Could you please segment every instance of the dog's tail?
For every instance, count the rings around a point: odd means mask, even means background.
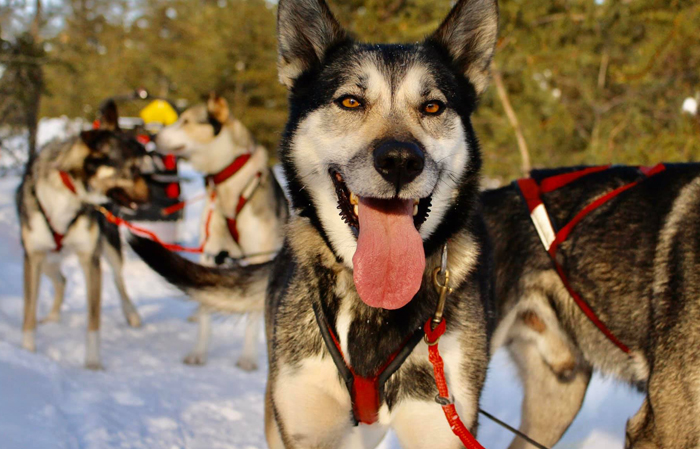
[[[207,267],[194,263],[167,249],[152,240],[136,236],[132,234],[129,238],[129,243],[142,260],[165,279],[185,293],[192,299],[213,310],[225,313],[244,313],[260,311],[264,309],[264,301],[267,284],[274,262],[272,261],[262,264],[227,268],[213,267]]]

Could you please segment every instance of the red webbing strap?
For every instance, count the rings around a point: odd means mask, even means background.
[[[659,164],[651,168],[644,167],[639,169],[645,174],[645,178],[630,183],[622,186],[600,197],[588,205],[582,210],[557,233],[556,237],[549,250],[550,255],[554,256],[559,245],[566,240],[573,229],[580,221],[596,209],[622,193],[638,185],[642,180],[666,170],[664,164]]]
[[[552,261],[561,280],[568,292],[579,308],[594,325],[615,345],[626,354],[630,354],[631,350],[612,333],[607,327],[598,317],[588,304],[573,288],[570,284],[564,272],[563,268],[552,255]]]
[[[183,209],[187,206],[194,203],[199,201],[207,197],[207,193],[205,192],[190,199],[180,202],[168,207],[161,209],[161,215],[168,216],[173,214]]]
[[[540,184],[540,190],[544,193],[548,193],[570,184],[580,178],[593,173],[604,171],[610,168],[611,164],[602,166],[591,167],[573,172],[552,176],[544,179]]]
[[[74,194],[77,194],[77,191],[73,182],[70,176],[67,172],[63,171],[59,171],[59,174],[64,185],[67,188]]]
[[[58,233],[52,229],[51,228],[52,235],[56,246],[54,250],[56,252],[60,252],[63,246],[62,241],[63,241],[64,235]]]
[[[425,335],[429,350],[429,359],[433,367],[435,380],[438,391],[440,401],[445,415],[452,431],[457,436],[467,449],[484,449],[469,431],[459,417],[454,403],[450,395],[444,371],[444,363],[438,348],[438,340],[444,333],[446,329],[446,321],[443,319],[435,329],[432,328],[432,319],[429,319],[424,326]]]
[[[327,326],[327,330],[333,342],[338,353],[353,377],[352,391],[350,392],[353,409],[353,415],[358,423],[369,424],[373,424],[378,420],[378,416],[380,405],[380,390],[379,379],[381,375],[396,358],[411,339],[410,337],[404,342],[398,350],[391,354],[387,361],[380,367],[375,375],[370,377],[366,377],[358,375],[351,366],[347,364],[340,343],[331,328]]]
[[[574,227],[593,211],[624,192],[638,185],[642,180],[666,170],[664,164],[659,164],[653,167],[639,167],[640,171],[645,175],[645,178],[629,183],[611,191],[597,199],[588,205],[582,210],[558,232],[548,251],[549,255],[562,282],[570,295],[579,308],[594,325],[614,344],[625,353],[628,354],[632,351],[610,331],[610,330],[599,318],[590,306],[573,288],[570,284],[562,266],[556,261],[556,252],[560,245],[568,238]]]
[[[252,156],[250,153],[246,153],[237,157],[234,161],[221,171],[219,173],[209,176],[209,177],[215,185],[221,184],[237,173],[248,161]]]
[[[245,186],[239,198],[233,217],[226,217],[227,226],[232,237],[237,245],[239,244],[240,236],[237,226],[237,219],[240,213],[249,200],[253,196],[259,185],[259,181],[262,176],[262,172],[258,172]],[[257,183],[252,189],[250,188],[254,183]]]

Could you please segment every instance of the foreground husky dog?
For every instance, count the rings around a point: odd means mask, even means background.
[[[290,115],[280,152],[295,212],[287,228],[283,251],[265,270],[258,267],[218,270],[194,265],[147,240],[135,240],[134,247],[151,266],[202,303],[234,312],[255,306],[270,275],[265,308],[269,363],[266,409],[266,433],[270,448],[303,448],[374,447],[392,426],[405,448],[462,448],[435,399],[437,392],[426,345],[422,340],[377,395],[380,404],[368,417],[358,415],[323,336],[334,335],[345,364],[365,380],[379,374],[390,358],[435,311],[438,299],[430,276],[440,264],[441,248],[448,243],[451,294],[446,307],[447,334],[439,341],[457,408],[466,426],[475,431],[479,398],[486,372],[490,330],[492,321],[489,254],[483,222],[477,211],[480,156],[470,117],[486,84],[497,33],[497,3],[493,0],[460,0],[438,31],[422,43],[410,45],[366,45],[351,40],[322,0],[282,0],[279,4],[279,64],[281,81],[290,88]],[[230,299],[235,294],[245,294],[245,300]]]
[[[105,203],[111,199],[120,204],[129,207],[146,201],[148,197],[147,185],[139,175],[138,164],[145,151],[139,143],[114,131],[104,129],[84,132],[66,141],[49,143],[27,166],[24,177],[17,191],[17,205],[21,227],[21,240],[24,251],[24,293],[25,305],[23,331],[23,348],[34,352],[38,292],[42,272],[52,280],[55,294],[54,304],[47,320],[56,322],[60,317],[60,309],[63,299],[65,280],[60,270],[61,259],[71,251],[77,254],[86,278],[88,309],[88,328],[85,365],[91,369],[100,369],[99,339],[101,288],[100,256],[104,246],[108,262],[112,265],[125,316],[131,326],[140,326],[140,319],[127,294],[121,274],[122,257],[118,229],[101,218],[90,205]],[[116,108],[111,123],[106,125],[116,128]]]
[[[201,262],[208,265],[219,265],[227,262],[227,256],[234,258],[246,257],[245,263],[261,263],[271,259],[274,251],[282,247],[283,226],[287,219],[288,207],[283,193],[268,165],[268,154],[266,149],[256,143],[252,135],[241,122],[232,117],[226,100],[212,93],[207,103],[195,106],[185,111],[176,123],[163,129],[158,135],[157,144],[160,152],[175,155],[190,162],[194,168],[207,176],[208,203],[203,212],[200,237],[203,250]],[[257,312],[251,313],[248,317],[243,353],[238,361],[238,366],[247,370],[257,369],[257,347],[262,308]],[[199,325],[198,340],[195,347],[185,359],[186,364],[205,364],[211,332],[209,312],[204,309],[197,314]]]
[[[519,367],[525,391],[521,430],[548,447],[558,441],[580,409],[593,368],[646,391],[646,398],[639,412],[628,422],[625,447],[637,449],[686,449],[700,447],[700,350],[698,346],[700,314],[698,269],[700,208],[700,164],[668,164],[666,169],[646,180],[637,168],[619,167],[588,175],[567,186],[542,196],[550,213],[561,226],[592,201],[623,185],[640,180],[644,181],[602,206],[578,224],[560,249],[560,260],[574,289],[585,299],[613,334],[632,350],[628,356],[601,333],[574,303],[557,274],[536,233],[518,190],[512,186],[484,193],[484,212],[493,241],[497,276],[497,296],[503,318],[494,337],[494,348],[505,343]],[[565,172],[552,170],[533,173],[535,179]],[[510,449],[530,448],[524,442],[514,441]]]

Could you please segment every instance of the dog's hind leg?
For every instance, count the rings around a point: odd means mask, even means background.
[[[519,373],[523,383],[524,395],[522,410],[521,431],[539,443],[549,447],[553,446],[561,437],[573,421],[580,409],[591,377],[591,370],[587,367],[578,367],[569,374],[568,378],[564,379],[555,373],[543,358],[535,343],[516,339],[508,346],[509,350],[519,369]],[[532,445],[521,439],[516,437],[508,449],[536,449]]]
[[[50,313],[45,318],[40,321],[41,323],[56,322],[60,321],[61,315],[61,309],[64,299],[66,280],[60,269],[60,263],[51,263],[45,262],[43,268],[43,272],[52,282],[54,293],[54,301]]]
[[[246,318],[246,325],[244,345],[242,354],[237,362],[237,366],[246,371],[253,371],[257,369],[257,355],[258,337],[260,330],[260,324],[262,320],[262,313],[257,312],[248,314]]]
[[[197,340],[194,349],[184,358],[184,363],[190,365],[203,365],[206,363],[211,336],[211,314],[209,310],[202,306],[197,314],[198,330]]]
[[[114,247],[111,241],[106,241],[103,245],[105,256],[112,269],[115,283],[119,292],[123,314],[129,326],[136,328],[141,327],[141,319],[135,307],[128,296],[122,273],[123,259],[120,246]]]
[[[101,277],[100,256],[98,249],[93,254],[78,254],[79,260],[84,272],[87,286],[87,297],[88,323],[86,345],[85,368],[93,370],[98,370],[102,369],[100,354],[100,341],[99,341],[101,305]]]
[[[23,330],[22,347],[26,350],[33,352],[36,350],[35,336],[37,320],[37,306],[42,267],[45,259],[45,254],[41,253],[34,253],[30,255],[25,253],[24,260],[24,311]]]

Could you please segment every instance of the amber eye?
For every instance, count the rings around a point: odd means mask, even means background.
[[[422,107],[422,112],[427,115],[431,115],[434,116],[438,115],[442,113],[445,107],[444,103],[437,101],[430,101],[425,103]]]
[[[351,96],[347,96],[340,98],[336,103],[341,107],[347,110],[360,108],[362,105],[361,101],[355,97]]]

